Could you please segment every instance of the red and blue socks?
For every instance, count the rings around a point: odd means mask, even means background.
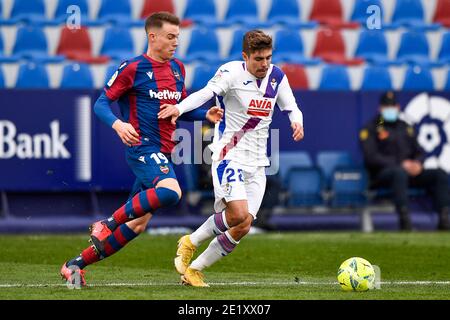
[[[76,265],[81,269],[100,260],[112,255],[121,249],[129,242],[135,238],[138,234],[136,233],[130,228],[125,224],[123,224],[115,230],[106,240],[105,243],[104,252],[102,252],[98,255],[92,245],[81,252],[82,253],[77,257],[67,262],[66,266]]]
[[[159,188],[154,188],[148,189],[139,193],[129,200],[110,217],[110,218],[103,221],[110,230],[115,230],[118,226],[123,224],[128,221],[141,217],[147,213],[153,212],[160,207],[165,207],[178,204],[179,198],[178,193],[168,188],[161,187]]]

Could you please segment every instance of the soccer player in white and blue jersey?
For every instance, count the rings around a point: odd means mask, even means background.
[[[182,283],[199,287],[209,286],[204,282],[202,271],[233,251],[240,240],[249,232],[252,222],[256,218],[264,195],[266,183],[265,168],[269,163],[267,156],[267,146],[268,130],[271,123],[275,105],[288,114],[293,132],[292,138],[297,142],[304,137],[303,124],[303,116],[298,107],[287,78],[281,69],[271,63],[272,53],[272,38],[258,29],[246,33],[243,40],[243,61],[232,61],[221,66],[215,75],[204,88],[191,95],[177,105],[163,105],[158,116],[162,118],[170,117],[174,120],[184,113],[194,109],[215,96],[218,104],[224,109],[224,117],[222,123],[216,124],[214,139],[210,147],[213,152],[212,172],[215,197],[214,214],[192,234],[184,236],[179,240],[175,267],[181,275]],[[214,237],[206,250],[190,263],[194,253],[201,243]]]

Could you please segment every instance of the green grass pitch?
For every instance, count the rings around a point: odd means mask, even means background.
[[[219,299],[248,300],[283,299],[287,300],[350,299],[450,299],[450,233],[401,232],[364,234],[360,233],[302,233],[271,233],[247,236],[229,257],[224,258],[205,272],[206,281],[210,283],[210,288],[193,288],[180,285],[178,275],[172,265],[178,236],[141,235],[116,255],[86,268],[88,287],[78,290],[69,290],[59,276],[59,269],[64,261],[78,254],[88,245],[87,235],[0,235],[0,299],[149,299],[162,300]],[[381,268],[381,288],[363,293],[341,291],[336,279],[336,272],[341,262],[352,256],[361,256]]]

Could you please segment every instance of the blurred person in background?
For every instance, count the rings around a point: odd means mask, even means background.
[[[400,106],[393,92],[389,91],[382,95],[380,102],[379,114],[360,131],[360,140],[363,152],[365,164],[371,179],[371,188],[388,188],[392,193],[392,198],[399,216],[400,230],[413,230],[408,205],[408,187],[425,188],[431,195],[435,209],[439,215],[438,230],[449,230],[449,191],[447,174],[442,169],[424,169],[423,164],[425,154],[417,141],[414,128],[399,118],[400,112]]]

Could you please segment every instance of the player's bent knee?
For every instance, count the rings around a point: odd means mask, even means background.
[[[179,193],[174,190],[167,188],[163,187],[161,187],[156,189],[157,195],[158,193],[158,198],[162,207],[171,206],[175,205],[179,202],[180,198],[180,197]]]

